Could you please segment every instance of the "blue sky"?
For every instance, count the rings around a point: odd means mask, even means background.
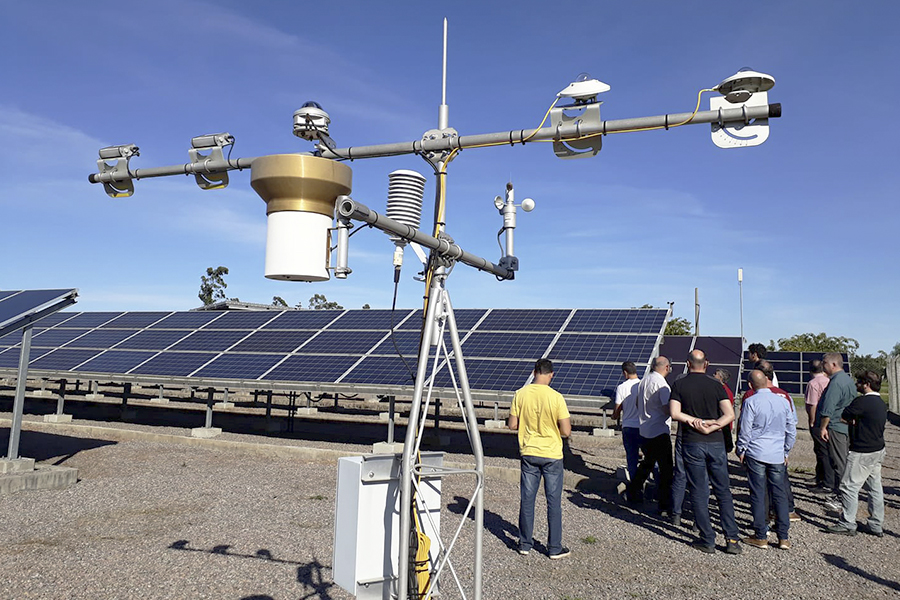
[[[237,138],[233,157],[308,151],[311,145],[291,135],[292,112],[312,98],[330,112],[332,136],[340,147],[413,140],[438,124],[442,17],[450,18],[448,94],[451,125],[464,135],[536,127],[557,92],[584,70],[609,84],[601,116],[613,119],[691,111],[698,92],[746,66],[772,74],[777,82],[768,98],[783,105],[784,118],[771,121],[770,140],[756,149],[720,150],[711,143],[708,126],[608,136],[597,158],[569,161],[555,159],[549,144],[466,150],[450,165],[448,179],[448,232],[468,251],[497,260],[496,232],[502,223],[491,202],[511,177],[519,198],[534,197],[536,211],[519,215],[516,244],[521,269],[515,282],[503,282],[461,266],[448,281],[455,307],[625,307],[675,302],[675,316],[693,318],[694,287],[700,287],[702,334],[739,335],[738,267],[744,268],[744,326],[748,342],[819,331],[859,339],[863,353],[890,349],[899,339],[897,232],[900,228],[896,103],[900,4],[883,0],[854,8],[848,3],[589,2],[571,5],[530,2],[248,2],[159,1],[142,6],[118,2],[2,2],[0,9],[0,223],[0,289],[79,287],[81,310],[185,310],[196,306],[200,277],[208,266],[228,266],[228,294],[246,301],[269,302],[275,294],[294,304],[319,292],[349,308],[390,306],[392,289],[391,242],[373,229],[352,237],[350,279],[316,284],[275,282],[264,278],[265,206],[249,186],[249,172],[232,173],[228,189],[202,192],[189,177],[138,180],[134,197],[113,200],[87,181],[102,146],[134,142],[142,149],[133,168],[185,163],[191,136],[227,130]],[[400,168],[429,172],[416,156],[352,162],[355,199],[383,212],[389,171]],[[422,295],[414,255],[408,250],[398,305],[419,306]],[[434,181],[429,177],[424,214],[431,216]]]

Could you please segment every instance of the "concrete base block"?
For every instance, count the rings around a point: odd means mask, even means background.
[[[233,408],[236,405],[232,402],[218,402],[213,404],[213,409],[217,409],[220,410]]]
[[[382,412],[378,414],[379,421],[388,422],[390,419],[390,413],[388,412]]]
[[[49,397],[53,395],[53,394],[54,393],[49,390],[36,390],[31,393],[32,396],[43,397]]]
[[[381,399],[376,396],[368,396],[363,399],[363,402],[369,404],[369,403],[373,404],[377,404],[381,402]]]
[[[623,495],[626,493],[627,485],[627,484],[623,482],[618,484],[617,485],[616,490],[619,495]]]
[[[487,429],[502,429],[506,427],[506,422],[502,420],[492,420],[488,419],[490,420],[486,420],[484,424]]]
[[[5,459],[0,459],[0,474],[22,473],[35,471],[35,460],[32,458],[20,458],[12,460],[4,458]]]
[[[592,431],[592,436],[603,437],[615,437],[618,433],[613,429],[594,428]]]
[[[44,422],[53,423],[67,423],[72,422],[72,415],[66,414],[51,414],[49,415],[44,415],[43,420]]]
[[[84,396],[84,400],[92,401],[96,401],[103,400],[106,398],[101,394],[93,393],[89,393]]]
[[[296,408],[295,414],[299,416],[312,415],[317,414],[318,410],[316,407],[305,407],[301,408]]]
[[[149,402],[156,404],[166,404],[170,402],[170,398],[160,397],[154,397],[149,400]]]
[[[378,442],[373,445],[373,454],[399,454],[403,452],[404,443],[398,443]]]
[[[49,465],[38,465],[33,471],[24,473],[14,473],[0,476],[0,496],[24,490],[44,490],[63,489],[77,482],[78,476],[78,470],[73,468]]]
[[[218,436],[223,432],[221,428],[212,427],[208,428],[204,427],[199,427],[191,429],[191,436],[198,438],[212,438]]]

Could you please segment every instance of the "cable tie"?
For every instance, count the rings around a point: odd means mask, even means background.
[[[664,126],[665,130],[669,130],[668,119],[669,114],[665,114],[664,117]]]

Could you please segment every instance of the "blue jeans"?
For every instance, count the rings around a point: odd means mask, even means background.
[[[535,501],[542,476],[547,504],[548,532],[548,553],[552,555],[562,552],[562,534],[561,499],[563,484],[563,460],[531,456],[521,456],[521,462],[519,528],[519,550],[530,550],[533,546],[534,512]]]
[[[776,532],[779,540],[787,540],[789,527],[789,506],[787,490],[787,473],[785,464],[771,464],[758,461],[749,456],[744,456],[744,464],[747,470],[748,483],[750,491],[750,501],[754,532],[757,539],[766,539],[768,531],[766,497],[767,488],[773,502],[776,519]]]
[[[622,427],[622,438],[626,456],[627,471],[629,476],[629,481],[634,478],[638,465],[640,448],[642,441],[640,434],[640,429],[636,427]]]
[[[681,515],[685,497],[687,480],[682,451],[682,435],[680,429],[676,436],[674,456],[674,471],[671,496],[672,494],[671,509],[673,515]]]
[[[691,493],[695,522],[700,531],[700,540],[707,545],[715,545],[715,533],[712,528],[709,509],[710,482],[718,503],[721,523],[727,540],[733,541],[738,539],[739,534],[736,522],[732,495],[730,491],[727,461],[724,442],[714,443],[698,443],[683,443],[682,451],[687,477],[688,487]]]

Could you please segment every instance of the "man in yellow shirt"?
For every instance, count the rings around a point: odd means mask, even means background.
[[[519,530],[519,554],[528,555],[533,545],[534,504],[540,482],[543,477],[548,515],[548,554],[550,559],[558,559],[570,555],[570,550],[562,545],[561,499],[563,483],[563,465],[562,438],[567,438],[571,433],[570,417],[564,398],[549,386],[554,374],[552,362],[547,359],[540,359],[535,363],[533,383],[518,390],[513,400],[507,427],[517,431],[521,458]]]

